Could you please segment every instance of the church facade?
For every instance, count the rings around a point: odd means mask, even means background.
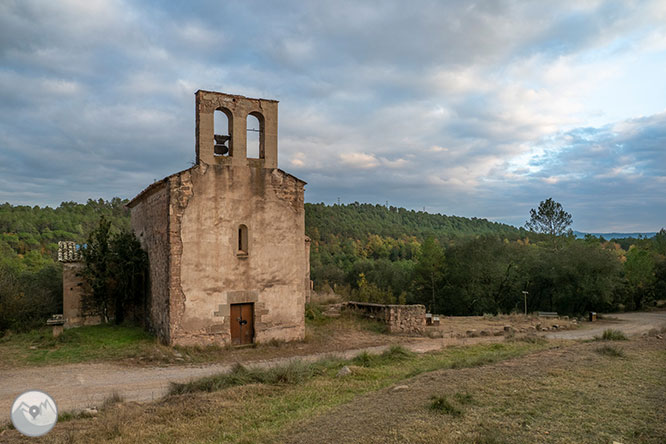
[[[155,182],[130,201],[132,228],[150,258],[150,294],[146,314],[148,327],[165,343],[183,345],[229,344],[239,345],[272,340],[290,341],[304,338],[304,305],[310,289],[309,268],[309,239],[305,236],[304,199],[305,182],[279,169],[277,163],[278,102],[206,91],[196,91],[196,161],[194,166]],[[258,134],[258,152],[248,158],[248,130]],[[248,115],[257,123],[258,128],[248,128]]]

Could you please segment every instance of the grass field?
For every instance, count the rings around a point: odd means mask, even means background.
[[[334,319],[318,315],[306,321],[306,337],[304,341],[292,343],[271,342],[257,345],[253,348],[237,349],[220,346],[196,347],[166,347],[140,328],[129,326],[101,325],[67,329],[57,339],[52,336],[51,329],[47,327],[27,333],[7,334],[0,338],[0,367],[43,366],[87,362],[116,361],[132,365],[163,365],[245,361],[255,359],[267,359],[276,357],[334,351],[350,348],[359,348],[390,343],[397,339],[386,334],[384,326],[374,321],[357,318],[351,314]],[[408,338],[397,338],[399,342]]]

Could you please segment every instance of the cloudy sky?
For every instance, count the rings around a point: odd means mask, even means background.
[[[210,1],[176,2],[92,0],[0,0],[0,203],[58,205],[61,201],[133,196],[154,180],[190,166],[194,156],[194,91],[204,89],[279,100],[279,166],[307,181],[307,202],[369,202],[500,221],[521,226],[538,202],[552,196],[574,215],[574,229],[582,231],[655,231],[666,225],[666,2],[662,1],[358,1]]]

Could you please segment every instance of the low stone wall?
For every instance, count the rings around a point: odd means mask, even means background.
[[[425,317],[426,310],[424,305],[387,305],[349,301],[344,306],[345,309],[352,309],[357,311],[366,317],[379,320],[387,325],[390,333],[417,334],[423,334],[425,330],[425,326],[426,322]]]

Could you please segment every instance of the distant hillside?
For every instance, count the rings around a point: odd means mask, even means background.
[[[4,246],[9,248],[18,254],[24,255],[31,251],[35,251],[46,257],[54,258],[57,250],[57,242],[63,240],[83,242],[91,230],[96,227],[102,215],[112,222],[115,229],[129,229],[129,212],[124,205],[128,202],[119,198],[114,198],[110,201],[88,199],[86,205],[74,202],[64,202],[56,208],[47,207],[14,205],[7,203],[0,205],[0,254]]]
[[[607,240],[615,239],[638,238],[640,237],[645,238],[650,238],[654,237],[658,233],[654,232],[647,232],[641,233],[637,232],[631,233],[621,233],[617,232],[603,233],[589,233],[574,231],[574,235],[578,238],[584,238],[587,234],[597,237],[602,237]]]
[[[440,239],[448,239],[489,234],[512,237],[519,236],[522,230],[512,226],[483,219],[442,215],[379,205],[354,203],[346,205],[328,205],[320,204],[305,204],[306,216],[306,233],[314,240],[324,240],[332,236],[358,240],[363,240],[372,235],[388,238],[414,237],[420,241],[430,236]]]

